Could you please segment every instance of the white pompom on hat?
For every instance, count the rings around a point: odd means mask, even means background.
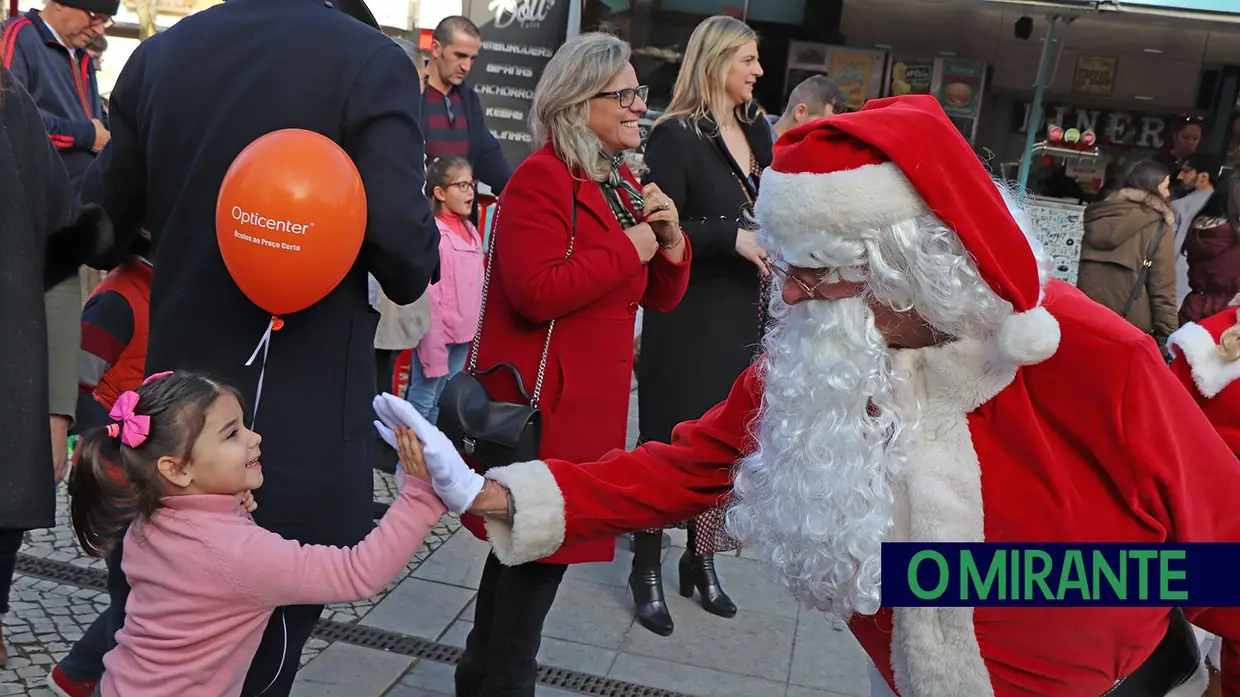
[[[861,110],[810,122],[785,133],[776,144],[773,165],[764,173],[755,211],[769,236],[778,241],[790,264],[814,266],[813,253],[871,230],[931,213],[956,233],[991,290],[1013,306],[1014,313],[1002,323],[996,342],[1001,353],[1022,366],[1042,362],[1054,354],[1060,342],[1059,322],[1040,304],[1041,284],[1034,252],[988,172],[934,97],[921,94],[871,100]]]

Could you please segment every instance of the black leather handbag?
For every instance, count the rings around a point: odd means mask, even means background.
[[[438,401],[439,412],[437,426],[470,462],[487,469],[539,458],[542,424],[539,401],[548,359],[550,342],[555,323],[554,319],[549,322],[540,360],[533,395],[529,394],[516,366],[509,362],[502,362],[484,370],[477,370],[477,359],[491,278],[500,212],[497,208],[487,247],[485,272],[479,321],[472,344],[467,368],[451,378],[445,386]],[[494,400],[477,378],[501,370],[512,372],[524,403]],[[576,219],[576,201],[572,203],[570,237],[565,260],[571,256],[575,239]]]

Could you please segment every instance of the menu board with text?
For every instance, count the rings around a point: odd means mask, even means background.
[[[530,111],[536,86],[546,64],[565,40],[571,0],[464,0],[467,16],[479,26],[483,38],[480,55],[475,61],[466,82],[478,92],[487,126],[499,142],[507,161],[514,168],[535,150],[530,125]]]

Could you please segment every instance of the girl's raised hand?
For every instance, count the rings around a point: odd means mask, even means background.
[[[429,482],[431,478],[421,444],[412,430],[406,426],[399,426],[395,431],[400,461],[405,474],[412,476],[423,481]]]
[[[236,494],[236,497],[242,508],[248,512],[252,513],[257,509],[258,505],[251,491],[247,490]]]

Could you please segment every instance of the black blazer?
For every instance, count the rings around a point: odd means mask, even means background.
[[[668,442],[673,428],[682,421],[696,419],[727,396],[734,381],[751,364],[761,340],[759,305],[761,278],[758,268],[735,252],[736,233],[752,210],[750,199],[756,196],[761,177],[755,174],[752,185],[746,180],[750,164],[734,162],[711,120],[700,121],[700,136],[686,119],[673,119],[659,124],[650,133],[643,157],[649,170],[644,182],[657,184],[677,205],[683,230],[691,242],[693,251],[689,287],[678,307],[664,314],[646,309],[643,314],[642,358],[638,366],[640,430],[643,439]],[[751,123],[741,122],[750,147],[756,159],[759,173],[772,163],[772,143],[767,125],[756,114]]]
[[[122,252],[145,224],[154,243],[147,373],[168,370],[203,370],[238,388],[252,409],[260,376],[260,363],[245,364],[271,318],[242,294],[223,263],[215,230],[215,208],[222,179],[238,153],[261,135],[286,127],[319,132],[342,146],[358,168],[367,196],[367,228],[358,259],[341,283],[318,303],[286,318],[284,328],[272,336],[255,429],[263,435],[264,486],[254,493],[260,505],[254,519],[269,530],[307,544],[354,545],[373,528],[373,464],[375,443],[371,402],[377,382],[373,343],[379,315],[370,307],[367,274],[373,274],[392,301],[404,305],[419,299],[438,268],[439,234],[423,189],[423,139],[419,124],[418,77],[413,63],[389,38],[320,0],[231,0],[186,18],[143,43],[133,52],[111,95],[112,140],[86,174],[82,198],[101,202],[116,228]]]

